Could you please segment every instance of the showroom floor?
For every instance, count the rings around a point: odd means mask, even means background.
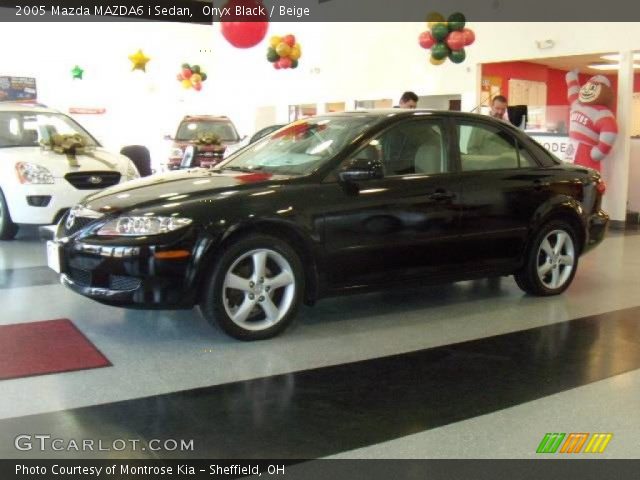
[[[209,327],[196,311],[168,312],[129,311],[103,306],[64,289],[46,267],[44,245],[30,229],[13,242],[0,243],[0,326],[68,318],[110,362],[110,367],[0,380],[0,457],[5,458],[59,456],[59,452],[20,452],[13,447],[18,434],[47,434],[61,438],[194,439],[195,451],[179,453],[135,452],[137,456],[223,458],[532,458],[546,432],[609,432],[614,435],[603,455],[609,458],[637,458],[637,439],[640,435],[640,301],[638,275],[640,268],[640,234],[612,233],[598,249],[582,258],[575,282],[563,296],[548,298],[524,297],[511,278],[488,280],[323,300],[313,308],[303,307],[297,326],[276,339],[257,343],[240,343]]]

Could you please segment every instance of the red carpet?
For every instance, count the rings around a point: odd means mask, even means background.
[[[31,323],[0,326],[0,380],[56,373],[111,366],[109,361],[75,326],[69,319],[59,319]]]

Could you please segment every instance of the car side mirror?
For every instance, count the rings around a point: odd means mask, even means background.
[[[169,134],[167,134],[163,137],[165,141],[166,140],[170,140],[169,141],[173,140],[173,136]]]
[[[374,179],[380,179],[384,177],[383,165],[379,159],[379,152],[376,147],[369,146],[360,152],[352,159],[348,163],[339,174],[339,178],[345,182],[355,182]]]

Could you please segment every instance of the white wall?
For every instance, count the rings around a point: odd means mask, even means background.
[[[75,115],[74,117],[109,148],[118,149],[125,144],[142,144],[151,148],[154,162],[162,155],[166,155],[167,145],[162,139],[164,133],[175,133],[179,118],[188,113],[223,113],[216,109],[215,100],[218,95],[211,80],[207,80],[201,92],[183,90],[176,78],[182,63],[200,64],[210,77],[214,77],[211,47],[212,27],[177,24],[155,23],[34,23],[30,24],[4,23],[0,29],[0,43],[3,47],[0,57],[0,75],[36,76],[39,102],[67,113],[70,107],[104,107],[108,113],[101,115]],[[140,49],[150,58],[146,73],[132,70],[128,56]],[[85,71],[83,80],[72,79],[71,70],[77,64]]]
[[[108,146],[115,148],[131,143],[141,143],[151,147],[155,162],[167,146],[160,140],[165,133],[173,133],[180,117],[188,113],[228,114],[243,135],[255,132],[258,107],[275,107],[275,122],[286,121],[288,104],[344,101],[351,106],[356,99],[393,98],[395,102],[404,90],[413,90],[420,95],[462,95],[462,110],[470,110],[477,104],[481,63],[616,51],[623,48],[640,49],[638,23],[474,23],[469,25],[476,32],[476,43],[467,49],[467,60],[462,64],[430,65],[428,51],[418,48],[417,37],[427,26],[423,23],[271,23],[267,36],[294,33],[301,43],[303,55],[297,70],[275,71],[266,60],[267,41],[254,48],[245,50],[232,48],[221,35],[218,26],[146,23],[4,23],[0,29],[0,75],[36,76],[41,101],[63,111],[72,106],[107,107],[107,115],[77,117]],[[210,76],[202,92],[184,91],[175,78],[183,62],[200,63]],[[151,59],[147,73],[132,72],[128,56],[140,47]],[[85,80],[72,80],[70,71],[76,63],[85,69]],[[555,47],[540,51],[535,41],[553,39]]]

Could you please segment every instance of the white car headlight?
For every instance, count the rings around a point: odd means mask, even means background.
[[[188,218],[172,217],[136,216],[122,216],[108,222],[98,231],[98,235],[111,236],[138,236],[157,235],[171,232],[186,227],[192,223],[192,220]]]
[[[54,177],[48,169],[40,165],[27,162],[17,162],[15,168],[19,181],[23,184],[54,184]]]
[[[126,179],[127,181],[136,179],[140,178],[140,175],[134,163],[130,161],[128,164],[126,175]]]

